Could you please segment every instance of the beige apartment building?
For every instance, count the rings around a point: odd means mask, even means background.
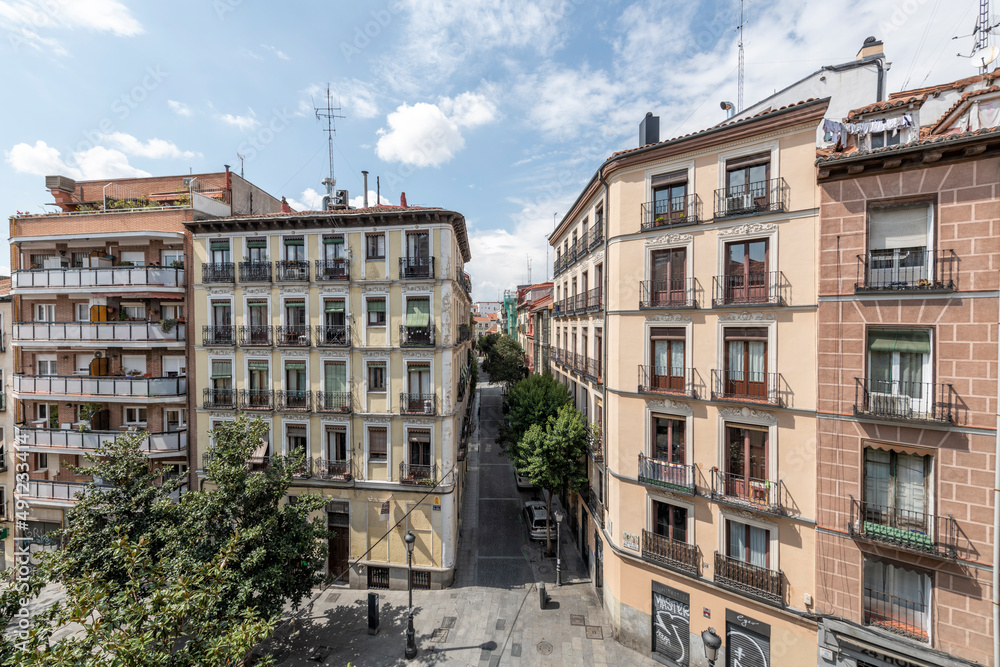
[[[471,285],[463,269],[471,255],[463,216],[440,208],[381,207],[228,218],[189,222],[193,235],[192,268],[196,279],[190,312],[195,332],[195,426],[201,435],[241,413],[263,420],[269,431],[249,465],[265,468],[273,457],[304,451],[307,461],[295,478],[290,495],[320,494],[328,498],[327,519],[336,536],[330,545],[328,573],[360,588],[407,588],[405,533],[412,530],[416,536],[413,583],[416,587],[439,588],[450,585],[455,568],[466,437],[470,429],[471,328]],[[197,470],[191,483],[205,485],[204,463],[211,454],[211,440],[203,437],[192,454]]]
[[[0,277],[0,426],[0,486],[0,572],[14,565],[13,553],[15,548],[14,535],[14,513],[16,509],[13,500],[13,493],[15,486],[15,463],[13,439],[13,410],[9,409],[11,384],[13,372],[13,355],[10,344],[10,332],[12,298],[10,294],[10,277]]]
[[[640,147],[615,154],[603,163],[549,239],[556,252],[554,341],[557,375],[571,390],[578,407],[603,428],[603,443],[591,452],[589,493],[569,511],[577,539],[619,641],[669,665],[705,665],[701,633],[713,627],[724,643],[719,665],[816,665],[815,572],[817,368],[816,356],[819,208],[815,164],[816,146],[827,146],[822,118],[878,98],[883,89],[881,45],[872,39],[853,62],[824,68],[720,125],[676,139],[659,141],[657,118],[649,114],[640,126]]]

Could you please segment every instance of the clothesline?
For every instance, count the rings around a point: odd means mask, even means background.
[[[875,119],[853,123],[849,122],[845,123],[829,119],[824,119],[823,124],[824,131],[830,134],[834,143],[840,143],[842,134],[865,135],[878,132],[891,131],[895,134],[901,128],[911,127],[913,123],[911,114],[907,113],[900,116],[881,119]]]

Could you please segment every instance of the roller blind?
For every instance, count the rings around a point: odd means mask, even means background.
[[[304,299],[290,299],[285,301],[285,307],[304,307],[305,303]]]
[[[306,362],[285,362],[285,370],[306,370]]]
[[[285,237],[284,240],[284,246],[304,246],[304,237]]]
[[[367,303],[368,312],[385,312],[386,308],[385,301],[381,299],[376,300],[369,300]]]
[[[343,244],[344,240],[342,236],[324,236],[323,241],[324,244]]]
[[[407,301],[407,312],[405,325],[409,327],[424,327],[429,325],[429,300],[411,300]]]
[[[771,156],[770,152],[762,152],[756,154],[734,158],[726,161],[726,166],[727,170],[731,170],[770,163]]]
[[[906,353],[929,354],[931,350],[929,331],[895,330],[874,330],[869,332],[869,351],[874,352],[901,352]]]
[[[346,391],[346,365],[342,363],[327,363],[324,368],[325,374],[325,391],[333,393],[341,393]]]
[[[927,246],[927,239],[929,204],[873,208],[870,213],[869,234],[869,250],[883,249],[922,248]]]
[[[341,313],[345,312],[344,302],[340,301],[326,301],[324,311],[326,313]]]
[[[229,360],[214,360],[212,363],[212,372],[211,379],[228,379],[232,377],[232,362]]]
[[[266,240],[262,239],[249,239],[247,242],[247,248],[266,248],[267,244]]]
[[[269,367],[268,361],[248,361],[248,369],[252,371],[256,370],[260,370],[267,371]]]
[[[683,328],[653,328],[650,333],[650,339],[676,339],[685,340],[685,333]]]
[[[681,170],[664,174],[656,175],[651,178],[651,183],[652,187],[656,187],[666,185],[686,183],[687,181],[687,170]]]
[[[222,240],[212,240],[210,243],[210,249],[214,251],[223,251],[229,249],[229,242],[226,238]]]

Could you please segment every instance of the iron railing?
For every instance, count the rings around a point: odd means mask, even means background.
[[[109,321],[107,322],[19,322],[13,324],[13,337],[15,341],[72,341],[105,342],[112,343],[125,341],[132,342],[148,342],[163,343],[184,341],[186,336],[186,325],[180,321],[166,332],[159,322],[137,321]]]
[[[240,282],[272,282],[272,267],[270,262],[262,261],[244,261],[239,263],[239,278]]]
[[[433,415],[437,414],[436,394],[414,393],[404,393],[400,393],[400,414],[410,414]]]
[[[781,305],[786,304],[787,282],[782,271],[763,271],[731,274],[713,277],[713,307],[762,304]]]
[[[187,378],[182,376],[176,377],[138,378],[86,376],[40,376],[15,374],[13,381],[14,392],[25,394],[88,396],[157,397],[176,397],[185,396],[187,391]]]
[[[399,260],[399,271],[400,279],[432,279],[435,277],[434,264],[435,257],[401,257]]]
[[[402,484],[416,484],[428,486],[435,486],[437,482],[437,473],[436,464],[428,465],[416,465],[404,463],[400,463],[399,470],[399,482]]]
[[[235,279],[234,262],[222,262],[220,263],[207,263],[202,265],[203,278],[202,283],[234,283]]]
[[[332,460],[321,458],[316,458],[314,462],[314,475],[320,479],[330,481],[351,481],[354,476],[352,461]]]
[[[251,389],[241,389],[238,395],[238,405],[241,410],[262,410],[269,411],[274,409],[275,405],[273,390]]]
[[[237,390],[229,388],[223,389],[205,388],[203,391],[203,408],[208,409],[236,409]]]
[[[764,403],[775,405],[781,405],[778,388],[781,374],[752,371],[737,371],[712,369],[712,399],[742,402]]]
[[[602,528],[604,527],[604,505],[592,488],[587,490],[587,504],[595,522]]]
[[[914,422],[945,423],[955,423],[955,394],[952,384],[877,380],[870,378],[856,378],[854,413],[857,416],[865,416],[881,419]]]
[[[26,497],[46,500],[76,502],[78,494],[92,490],[100,492],[113,488],[109,485],[101,485],[93,486],[88,482],[70,482],[50,480],[40,480],[30,479],[28,483],[28,490]]]
[[[173,267],[141,267],[117,266],[115,267],[83,267],[49,268],[12,271],[12,287],[17,289],[36,288],[77,288],[139,286],[162,287],[185,287],[185,274],[183,268]]]
[[[596,358],[586,357],[585,364],[586,362],[585,373],[586,377],[597,383],[603,383],[603,376],[602,359]]]
[[[929,642],[930,610],[925,602],[910,600],[867,587],[864,589],[864,625],[876,627],[922,642]]]
[[[276,281],[299,282],[309,282],[309,262],[301,260],[280,260],[275,262],[276,276]]]
[[[435,329],[434,325],[424,326],[412,326],[400,325],[400,347],[435,347]]]
[[[762,512],[778,515],[783,512],[782,491],[783,486],[780,480],[759,479],[745,475],[728,473],[713,467],[711,474],[711,495],[713,500],[719,500],[749,508]]]
[[[334,281],[349,280],[350,276],[350,260],[346,258],[339,258],[337,259],[315,260],[316,276],[316,281]]]
[[[862,255],[858,255],[857,280],[854,287],[855,293],[876,292],[952,292],[955,288],[955,275],[957,271],[957,257],[954,251],[949,249],[935,251],[925,248],[912,248],[908,249],[894,249],[872,250]]]
[[[316,339],[316,345],[326,347],[345,347],[351,345],[350,325],[345,324],[343,325],[316,325],[315,329]]]
[[[700,576],[701,560],[697,545],[680,542],[644,529],[642,535],[641,553],[643,558],[693,576]]]
[[[104,448],[123,435],[124,431],[118,430],[96,430],[82,431],[70,429],[31,428],[23,424],[15,425],[15,432],[19,446],[31,449],[41,448],[64,449],[78,449],[92,451]],[[187,449],[187,434],[185,429],[176,431],[158,432],[137,431],[144,437],[138,448],[149,454],[164,454],[182,452]]]
[[[696,194],[691,193],[686,195],[658,201],[652,201],[641,204],[641,230],[645,231],[662,228],[695,224],[699,222],[700,202]]]
[[[336,392],[316,391],[316,411],[326,412],[349,413],[353,410],[352,401],[352,395],[350,391],[340,392]]]
[[[280,325],[275,327],[275,338],[278,346],[308,347],[310,344],[310,325]]]
[[[203,345],[208,346],[235,346],[235,326],[231,325],[221,325],[219,326],[203,325]]]
[[[664,367],[642,365],[638,366],[638,393],[644,393],[694,395],[693,383],[694,369],[683,367]]]
[[[714,581],[721,586],[779,605],[784,605],[783,573],[779,570],[773,570],[729,557],[722,553],[715,552],[714,575]]]
[[[465,324],[461,324],[458,328],[457,342],[460,343],[471,340],[471,329],[470,325]]]
[[[599,311],[603,309],[603,296],[601,287],[595,287],[587,292],[585,297],[586,311],[589,312]]]
[[[242,325],[238,327],[239,333],[239,344],[242,346],[273,346],[273,329],[272,325]]]
[[[307,390],[275,390],[277,409],[280,411],[286,411],[307,412],[311,410],[312,402],[312,393]]]
[[[692,308],[696,307],[694,284],[694,277],[679,279],[644,280],[640,282],[640,308]]]
[[[772,212],[779,212],[787,210],[788,188],[782,178],[775,178],[767,180],[758,181],[716,190],[714,218],[718,219],[737,216],[751,215]]]
[[[604,242],[604,226],[603,221],[595,221],[594,227],[592,228],[589,249],[592,250]]]
[[[638,456],[638,480],[642,484],[694,496],[696,490],[694,472],[694,466],[689,464],[679,464],[650,458],[641,453]]]
[[[851,518],[848,528],[853,538],[890,545],[897,548],[949,559],[957,559],[958,525],[952,515],[942,516],[864,502],[851,497]]]

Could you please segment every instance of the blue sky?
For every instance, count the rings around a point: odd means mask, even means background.
[[[239,172],[241,152],[247,179],[301,208],[316,208],[328,168],[327,143],[312,106],[324,104],[328,83],[346,118],[337,121],[335,168],[338,185],[360,201],[362,169],[381,179],[381,196],[395,204],[404,190],[411,205],[439,205],[465,214],[473,245],[474,298],[486,300],[528,278],[527,259],[531,258],[533,281],[545,279],[546,236],[606,156],[638,143],[638,123],[647,110],[659,114],[664,138],[715,124],[725,118],[717,102],[736,98],[736,1],[722,0],[700,2],[604,0],[397,0],[363,3],[306,1],[212,0],[141,3],[134,0],[0,0],[0,80],[6,93],[0,111],[0,207],[7,214],[50,210],[42,176],[55,173],[89,179],[215,171],[230,163]],[[976,73],[956,52],[969,50],[971,39],[951,40],[972,31],[977,0],[757,1],[748,2],[746,99],[748,104],[825,65],[851,60],[868,34],[883,38],[890,67],[889,91],[946,81]]]

